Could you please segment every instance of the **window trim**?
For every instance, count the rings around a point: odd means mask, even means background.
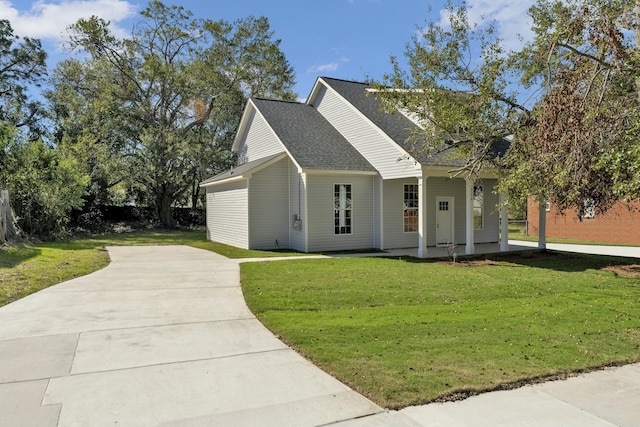
[[[333,183],[333,220],[334,236],[351,235],[353,234],[353,209],[354,211],[353,202],[353,187],[352,183],[342,183]],[[336,209],[336,194],[340,200],[340,189],[343,185],[345,188],[345,197],[348,193],[349,197],[350,206],[347,210],[346,206]],[[336,220],[340,221],[340,217],[336,218],[336,211],[345,211],[344,220],[349,219],[349,225],[342,225],[338,224],[336,227]],[[348,218],[346,214],[348,210],[350,212]],[[345,232],[341,231],[345,228]],[[345,204],[347,199],[345,198]],[[339,199],[337,203],[340,203]]]
[[[402,219],[403,233],[418,233],[419,229],[419,210],[420,198],[419,187],[417,183],[416,184],[404,183],[403,186],[403,200]],[[415,207],[407,207],[407,200],[406,195],[408,194],[407,189],[408,185],[414,187],[412,194],[415,193]],[[406,215],[407,211],[412,211],[416,214],[412,217],[416,219],[415,226],[415,230],[407,230],[407,219],[411,217]]]
[[[484,207],[485,201],[485,193],[483,184],[474,184],[473,189],[473,230],[484,230],[484,215],[485,211]],[[479,227],[476,227],[476,209],[479,209],[480,213],[480,222]],[[481,199],[478,206],[475,204],[478,203],[477,193],[477,189],[480,189],[481,193]]]
[[[588,198],[583,200],[583,204],[582,217],[584,219],[594,219],[595,217],[595,202],[592,198]]]

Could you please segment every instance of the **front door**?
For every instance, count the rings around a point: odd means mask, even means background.
[[[446,246],[454,242],[454,197],[436,197],[436,246]]]

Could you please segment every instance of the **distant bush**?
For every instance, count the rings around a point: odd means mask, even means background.
[[[96,232],[111,231],[116,227],[123,227],[135,229],[143,229],[154,228],[159,226],[153,207],[124,206],[92,205],[73,212],[71,223],[72,227],[81,231]],[[205,222],[205,210],[201,208],[185,208],[175,207],[171,209],[172,216],[176,226],[190,228],[204,226]]]

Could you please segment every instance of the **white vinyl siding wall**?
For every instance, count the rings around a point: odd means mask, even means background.
[[[495,193],[495,187],[497,184],[497,180],[493,179],[483,179],[478,182],[478,185],[482,185],[484,192],[483,215],[483,230],[475,230],[475,243],[494,243],[499,241],[499,211],[498,207],[499,203],[499,194]]]
[[[411,176],[419,176],[421,172],[414,162],[405,158],[407,154],[398,145],[393,142],[374,126],[352,107],[330,89],[323,87],[314,102],[314,106],[379,172],[384,179],[399,178]]]
[[[392,180],[384,182],[384,236],[385,248],[391,249],[396,248],[401,248],[414,247],[418,246],[418,239],[419,237],[417,232],[404,232],[403,221],[404,184],[416,184],[419,182],[415,179]],[[423,201],[419,199],[419,204]]]
[[[238,150],[238,165],[270,156],[284,151],[284,148],[267,123],[261,115],[254,110],[250,117],[246,132],[240,143]]]
[[[248,202],[247,181],[242,181],[216,186],[208,187],[206,196],[207,202],[207,233],[210,240],[246,249],[249,247],[248,232]]]
[[[374,207],[372,194],[376,177],[357,175],[338,175],[334,176],[314,175],[307,175],[308,189],[308,220],[305,226],[309,227],[308,233],[309,237],[309,252],[360,249],[371,249],[374,245]],[[352,227],[351,234],[334,234],[334,184],[351,184],[352,194]]]
[[[254,174],[251,178],[249,192],[249,207],[250,215],[249,219],[250,241],[249,248],[254,249],[273,249],[289,247],[289,208],[288,159],[284,159]]]
[[[303,179],[297,168],[290,164],[289,166],[290,186],[289,203],[290,209],[288,217],[291,229],[290,234],[290,247],[291,249],[303,252],[305,251],[305,231],[307,224],[305,218],[305,206],[304,202],[305,198],[305,192]],[[301,221],[301,228],[298,230],[293,229],[293,218],[295,214]]]

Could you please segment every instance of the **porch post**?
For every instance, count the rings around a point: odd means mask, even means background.
[[[539,212],[538,243],[538,249],[546,249],[546,202],[541,200],[538,205]]]
[[[420,258],[427,258],[427,239],[426,235],[427,231],[427,217],[426,213],[427,209],[427,202],[426,191],[427,187],[426,182],[427,178],[422,175],[418,178],[418,233],[419,237],[418,256]]]
[[[508,212],[507,197],[505,193],[501,191],[500,196],[500,222],[501,226],[500,237],[500,251],[505,252],[509,250],[508,237]]]
[[[470,177],[465,178],[466,188],[466,200],[465,204],[466,218],[466,239],[465,254],[475,254],[474,233],[473,200],[474,180]]]
[[[384,186],[384,181],[381,175],[377,178],[379,188],[378,189],[378,204],[377,208],[378,212],[377,218],[379,222],[377,225],[377,232],[379,235],[378,242],[379,240],[379,250],[385,250],[384,241]]]

